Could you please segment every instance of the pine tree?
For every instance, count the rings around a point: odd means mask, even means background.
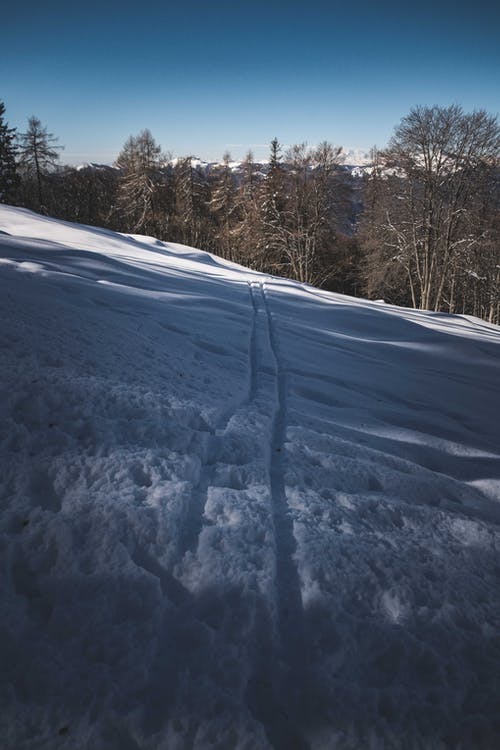
[[[286,204],[286,174],[280,158],[281,146],[276,137],[271,141],[269,165],[266,176],[260,185],[258,203],[259,214],[258,239],[258,247],[259,265],[266,271],[279,274],[286,264],[284,257],[286,245],[285,217],[284,212]]]
[[[14,203],[17,198],[19,179],[17,171],[16,158],[16,128],[9,128],[7,123],[4,119],[5,107],[4,103],[0,101],[0,203]]]

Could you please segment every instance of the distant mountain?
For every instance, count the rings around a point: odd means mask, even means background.
[[[113,165],[96,163],[94,162],[86,162],[81,164],[80,164],[75,167],[76,171],[92,170],[97,171],[118,171],[118,168]]]
[[[361,149],[355,149],[351,148],[343,151],[343,167],[355,177],[359,177],[363,175],[369,167],[370,159],[369,153]],[[207,161],[195,156],[191,156],[191,166],[200,170],[205,173],[216,172],[225,166],[224,162],[220,161]],[[113,165],[90,162],[85,162],[74,167],[78,171],[89,170],[102,171],[117,170],[117,167]],[[233,174],[237,175],[243,172],[244,160],[235,160],[228,163]],[[265,174],[268,168],[269,160],[264,159],[253,162],[257,168],[257,173]],[[175,167],[179,162],[183,161],[185,157],[175,157],[165,164],[166,167],[170,166]],[[286,165],[286,159],[282,161]]]

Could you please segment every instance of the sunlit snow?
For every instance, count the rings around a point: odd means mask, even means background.
[[[8,750],[191,750],[438,748],[500,748],[500,329],[470,317],[426,313],[332,294],[290,281],[257,274],[194,249],[48,219],[21,209],[0,206],[1,492],[0,746]]]

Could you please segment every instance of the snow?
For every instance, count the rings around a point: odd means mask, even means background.
[[[426,313],[324,292],[292,281],[260,275],[195,249],[58,221],[0,205],[1,407],[1,508],[0,734],[3,748],[116,750],[253,749],[496,748],[500,746],[500,565],[500,329],[471,317]]]
[[[346,164],[351,165],[353,168],[367,166],[372,160],[369,150],[364,149],[357,147],[346,147],[341,149]]]

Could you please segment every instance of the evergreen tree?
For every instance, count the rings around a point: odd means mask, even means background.
[[[282,273],[286,263],[285,254],[286,250],[285,211],[287,193],[286,174],[280,158],[281,148],[278,138],[271,140],[269,165],[265,179],[261,182],[258,201],[259,212],[258,241],[257,253],[260,267],[272,273]]]
[[[4,119],[5,107],[4,103],[0,101],[0,203],[13,203],[16,201],[19,181],[16,162],[16,132],[15,128],[9,128],[7,123]]]

